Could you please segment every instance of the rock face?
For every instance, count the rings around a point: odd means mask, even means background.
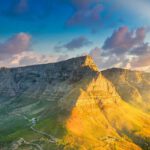
[[[8,69],[4,68],[0,70],[0,131],[3,134],[0,137],[0,146],[6,148],[19,139],[22,138],[31,143],[35,140],[44,150],[55,149],[80,149],[82,150],[87,149],[98,150],[102,149],[107,150],[117,150],[115,149],[123,150],[130,149],[137,150],[142,148],[144,149],[148,149],[150,142],[149,140],[150,136],[150,120],[149,115],[134,107],[122,99],[122,95],[116,91],[116,87],[106,78],[102,74],[97,67],[90,56],[82,56],[84,57],[74,58],[66,61],[50,64],[30,66],[25,67]],[[51,144],[47,138],[32,131],[28,128],[34,129],[30,124],[30,120],[35,117],[37,121],[34,127],[38,133],[45,133],[51,137],[57,138],[59,142]],[[25,149],[28,145],[21,145],[21,149]]]
[[[66,61],[52,64],[38,65],[26,67],[14,68],[10,69],[4,68],[0,70],[0,97],[4,96],[12,97],[17,96],[25,92],[29,92],[31,91],[33,95],[34,93],[32,92],[40,92],[39,90],[43,89],[43,85],[45,87],[53,85],[53,84],[67,81],[70,82],[76,82],[78,81],[89,72],[90,72],[90,68],[92,68],[96,71],[98,71],[98,69],[92,60],[88,57],[82,57],[80,58],[73,59]]]
[[[124,69],[114,68],[110,69],[109,69],[102,72],[103,75],[114,84],[117,90],[117,91],[122,98],[123,99],[133,105],[136,106],[149,113],[150,109],[150,73],[146,73],[138,71],[132,71]]]

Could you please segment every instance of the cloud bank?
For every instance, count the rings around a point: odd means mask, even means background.
[[[149,43],[146,43],[145,41],[146,37],[149,32],[149,29],[143,27],[135,29],[136,30],[129,30],[129,28],[125,26],[123,27],[121,27],[114,31],[113,32],[111,36],[106,39],[102,47],[103,48],[95,48],[91,50],[90,54],[95,60],[95,61],[101,69],[105,69],[113,67],[119,67],[131,69],[143,70],[150,71],[149,69],[150,65],[150,48]]]
[[[78,50],[83,47],[88,46],[92,44],[92,42],[88,40],[89,39],[84,36],[80,36],[75,38],[74,38],[68,42],[62,45],[58,45],[53,48],[57,51],[61,51],[59,50],[65,49],[69,51]]]
[[[24,66],[29,65],[47,63],[51,62],[55,62],[66,59],[70,56],[64,54],[62,55],[56,55],[42,54],[37,52],[32,49],[32,36],[26,33],[19,33],[15,35],[14,35],[2,43],[0,43],[0,67],[4,67],[2,66],[9,67]]]
[[[145,42],[146,37],[149,32],[149,29],[142,27],[132,30],[125,26],[113,31],[111,35],[106,38],[102,47],[96,47],[91,50],[89,54],[93,57],[96,63],[100,69],[105,69],[113,67],[119,67],[124,68],[141,70],[150,71],[150,47],[149,43]],[[55,47],[55,50],[57,50],[61,53],[53,55],[42,54],[33,50],[32,47],[32,36],[26,33],[19,33],[12,36],[2,43],[0,43],[0,66],[8,66],[8,67],[29,65],[53,62],[64,60],[70,57],[67,53],[71,51],[77,51],[86,46],[86,47],[93,44],[92,42],[88,40],[85,36],[81,36],[74,38],[66,43]],[[64,48],[66,53],[64,53]]]

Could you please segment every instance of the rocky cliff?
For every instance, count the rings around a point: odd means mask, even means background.
[[[149,113],[150,109],[150,73],[148,73],[137,71],[132,71],[125,69],[114,68],[103,71],[102,73],[105,77],[113,83],[117,90],[117,91],[122,98],[123,99],[127,102]]]
[[[66,61],[50,64],[30,66],[25,67],[8,69],[4,68],[0,70],[0,133],[1,131],[0,140],[0,146],[4,149],[10,148],[17,149],[27,149],[31,148],[48,150],[51,149],[69,149],[67,150],[76,149],[84,149],[101,150],[99,149],[114,150],[118,149],[121,150],[130,149],[137,150],[142,148],[144,149],[148,149],[150,143],[149,139],[150,135],[149,129],[150,121],[149,115],[134,107],[122,99],[122,96],[117,92],[116,88],[108,79],[104,77],[95,64],[90,56],[82,56],[84,57],[74,58]]]

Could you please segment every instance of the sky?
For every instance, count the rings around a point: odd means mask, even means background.
[[[0,67],[13,67],[37,64],[55,62],[65,60],[74,57],[85,55],[91,55],[98,66],[101,70],[114,67],[118,67],[137,70],[150,71],[150,0],[72,0],[0,0]]]

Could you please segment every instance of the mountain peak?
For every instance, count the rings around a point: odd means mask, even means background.
[[[87,66],[91,69],[95,71],[99,71],[98,67],[97,66],[91,56],[87,55],[80,57],[79,58],[80,59],[84,62],[82,62],[82,66],[85,66],[83,67]],[[75,58],[75,59],[79,59],[77,58]]]
[[[3,68],[0,72],[0,120],[2,120],[0,124],[0,129],[2,129],[2,134],[0,137],[0,145],[4,145],[4,149],[21,149],[32,149],[35,144],[31,141],[36,141],[38,147],[42,147],[46,150],[51,149],[52,146],[57,149],[94,149],[92,150],[101,149],[109,150],[114,149],[126,149],[141,150],[140,145],[145,149],[144,147],[149,147],[149,116],[125,102],[121,98],[118,94],[113,84],[104,77],[98,69],[93,60],[90,56],[83,56],[59,62],[46,64],[9,69]],[[125,94],[130,96],[129,99],[133,97],[137,100],[139,87],[144,90],[143,95],[146,95],[145,99],[148,100],[148,94],[144,94],[146,90],[149,93],[149,85],[144,82],[144,84],[138,83],[136,91],[134,86],[136,82],[120,82],[120,79],[119,82],[121,88],[125,85],[125,89],[121,89]],[[119,78],[115,75],[108,74],[114,79],[111,81],[118,81]],[[26,144],[27,142],[32,144]],[[16,123],[11,123],[12,121]]]
[[[62,67],[65,68],[69,68],[73,70],[81,67],[88,67],[92,70],[94,71],[98,71],[99,73],[99,70],[97,66],[91,56],[88,55],[82,56],[72,58],[65,60],[64,60],[57,62],[50,63],[44,64],[39,64],[24,66],[17,67],[11,68],[4,68],[6,67],[0,68],[0,71],[3,71],[8,70],[6,71],[13,70],[20,70],[18,71],[25,70],[35,70],[39,69],[41,70],[45,69],[49,68],[47,69],[52,68],[50,69],[55,68],[55,70]]]
[[[91,57],[89,56],[83,56],[81,57],[73,58],[63,61],[54,63],[42,64],[35,65],[22,67],[15,68],[1,69],[0,72],[0,96],[2,95],[15,96],[18,94],[22,93],[25,89],[31,88],[33,87],[33,83],[37,84],[45,81],[45,85],[48,81],[48,83],[56,83],[61,81],[76,82],[80,80],[85,76],[90,76],[92,77],[99,72],[98,68]]]

